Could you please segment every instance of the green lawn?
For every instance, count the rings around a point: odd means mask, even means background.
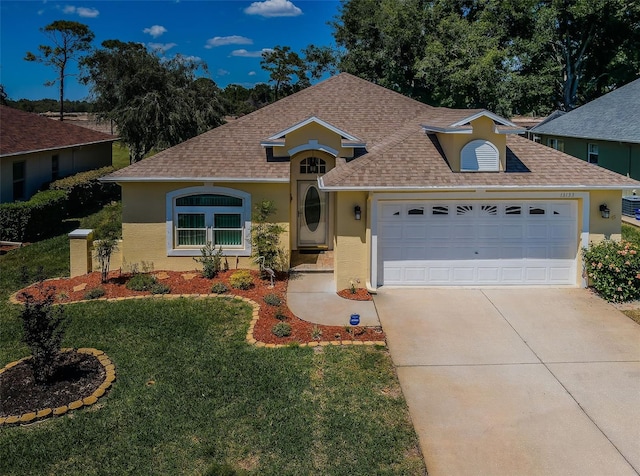
[[[638,227],[624,223],[622,223],[622,238],[626,240],[640,245],[640,227]]]
[[[129,151],[126,145],[119,141],[113,142],[112,151],[112,164],[115,169],[120,169],[125,167],[130,164]]]
[[[71,347],[95,347],[105,351],[117,366],[117,379],[110,393],[93,407],[31,426],[0,428],[0,465],[3,474],[318,474],[326,475],[426,474],[417,442],[388,352],[382,348],[363,347],[327,348],[318,351],[308,348],[260,349],[247,345],[244,340],[250,318],[250,309],[238,301],[181,299],[173,301],[151,299],[110,303],[98,302],[67,305],[65,309],[71,321],[63,345]],[[42,241],[0,257],[0,366],[29,354],[20,340],[19,307],[7,304],[7,295],[21,286],[23,265],[46,276],[68,275],[68,242],[66,235]]]

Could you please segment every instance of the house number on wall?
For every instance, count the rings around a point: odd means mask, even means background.
[[[574,192],[561,192],[560,195],[561,198],[573,198],[574,196]]]

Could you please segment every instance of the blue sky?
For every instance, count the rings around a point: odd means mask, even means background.
[[[72,20],[87,24],[95,34],[94,46],[98,47],[106,39],[138,42],[163,50],[166,56],[180,55],[202,59],[209,66],[209,75],[221,88],[233,82],[249,87],[259,82],[268,82],[268,74],[260,68],[260,55],[263,50],[279,45],[288,46],[298,52],[309,44],[335,46],[329,22],[338,14],[339,0],[271,0],[255,1],[231,0],[221,1],[199,0],[158,1],[154,0],[126,1],[122,0],[16,1],[0,0],[0,80],[11,99],[58,98],[57,86],[47,87],[43,83],[56,77],[54,70],[41,64],[23,61],[26,51],[37,53],[38,45],[47,43],[47,39],[38,29],[56,20]],[[75,77],[66,79],[65,98],[74,100],[87,99],[89,90],[78,83]]]

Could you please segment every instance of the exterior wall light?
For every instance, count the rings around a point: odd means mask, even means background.
[[[599,208],[602,218],[606,219],[610,218],[610,210],[607,206],[606,204],[601,204],[599,207]]]
[[[354,212],[355,220],[361,220],[361,207],[358,205],[357,204],[354,208]]]

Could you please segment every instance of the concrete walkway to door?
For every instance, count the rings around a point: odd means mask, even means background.
[[[640,327],[604,301],[582,289],[382,289],[374,300],[421,445],[429,475],[640,475]]]

